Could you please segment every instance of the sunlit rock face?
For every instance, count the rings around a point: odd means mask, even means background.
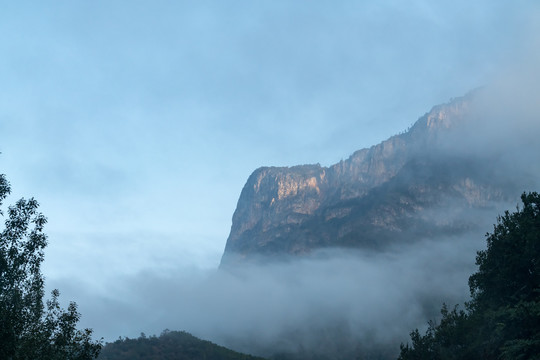
[[[460,131],[468,131],[466,124],[475,121],[469,110],[473,94],[436,107],[422,117],[407,131],[370,148],[357,151],[347,159],[329,167],[306,165],[290,167],[265,167],[257,169],[249,178],[242,191],[233,218],[232,226],[222,260],[222,266],[250,261],[308,254],[316,249],[331,247],[348,247],[378,250],[399,243],[416,241],[430,237],[459,234],[479,225],[470,215],[474,210],[492,210],[486,217],[493,218],[497,202],[518,199],[519,187],[499,179],[492,171],[493,165],[488,155],[454,150],[460,137]]]

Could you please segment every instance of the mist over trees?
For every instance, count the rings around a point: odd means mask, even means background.
[[[59,291],[53,289],[50,300],[44,301],[44,278],[41,272],[41,264],[44,259],[44,249],[47,244],[47,237],[43,230],[47,220],[38,210],[38,202],[32,198],[28,200],[21,199],[8,209],[4,227],[0,234],[0,359],[12,360],[35,359],[54,360],[52,359],[89,360],[97,357],[101,348],[101,342],[91,340],[92,330],[88,329],[80,330],[76,328],[80,315],[74,302],[70,303],[66,310],[59,305]],[[10,186],[4,175],[0,175],[0,205],[10,192]]]
[[[512,214],[507,211],[499,217],[492,233],[487,235],[487,249],[477,253],[476,263],[479,270],[468,279],[472,300],[465,305],[465,310],[460,310],[456,307],[450,309],[445,305],[441,310],[442,318],[438,324],[431,321],[424,336],[417,329],[411,333],[412,344],[402,345],[399,360],[438,359],[493,359],[514,360],[539,359],[540,349],[540,195],[536,193],[522,194],[523,207]]]

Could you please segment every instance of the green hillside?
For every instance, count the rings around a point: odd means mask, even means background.
[[[147,337],[143,335],[136,339],[130,339],[128,338],[120,339],[112,343],[108,343],[104,346],[98,359],[101,360],[135,360],[139,359],[150,360],[154,359],[165,360],[244,360],[263,360],[263,358],[257,357],[236,352],[208,341],[202,340],[184,331],[164,331],[159,337],[155,336]]]

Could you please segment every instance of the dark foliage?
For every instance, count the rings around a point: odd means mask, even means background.
[[[487,250],[477,252],[478,271],[470,277],[469,284],[472,300],[466,304],[466,310],[458,310],[456,306],[451,312],[445,305],[442,310],[442,319],[439,324],[431,323],[424,336],[416,330],[411,333],[412,344],[402,345],[399,360],[428,359],[489,359],[517,360],[540,359],[540,195],[536,193],[522,194],[523,207],[512,213],[506,211],[504,215],[499,217],[492,234],[487,234]]]
[[[75,303],[71,303],[66,311],[61,308],[58,300],[59,294],[58,290],[53,290],[51,299],[44,303],[44,279],[39,268],[44,258],[44,249],[47,244],[47,238],[43,231],[46,219],[38,210],[38,202],[33,199],[21,199],[13,206],[9,207],[4,229],[0,234],[0,359],[16,360],[37,359],[53,360],[68,359],[79,360],[96,359],[102,345],[91,340],[91,329],[77,330],[76,325],[80,317]],[[10,191],[10,187],[4,176],[0,174],[0,205]]]
[[[124,338],[111,343],[107,343],[103,348],[99,360],[134,360],[141,359],[150,360],[154,359],[165,360],[165,359],[184,360],[206,359],[210,360],[263,360],[261,358],[239,353],[226,348],[198,338],[186,332],[171,331],[165,330],[159,337],[153,336],[147,337],[143,334],[137,339]]]

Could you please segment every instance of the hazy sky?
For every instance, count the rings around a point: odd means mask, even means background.
[[[217,267],[229,232],[233,211],[244,183],[255,168],[265,165],[286,166],[308,163],[332,164],[405,129],[434,105],[485,84],[531,42],[531,25],[538,21],[536,1],[408,1],[90,1],[0,1],[0,166],[13,186],[12,202],[21,196],[37,198],[48,221],[49,244],[44,270],[49,280],[67,279],[98,287],[109,277],[135,274],[146,269],[164,272],[177,266],[209,269]]]

